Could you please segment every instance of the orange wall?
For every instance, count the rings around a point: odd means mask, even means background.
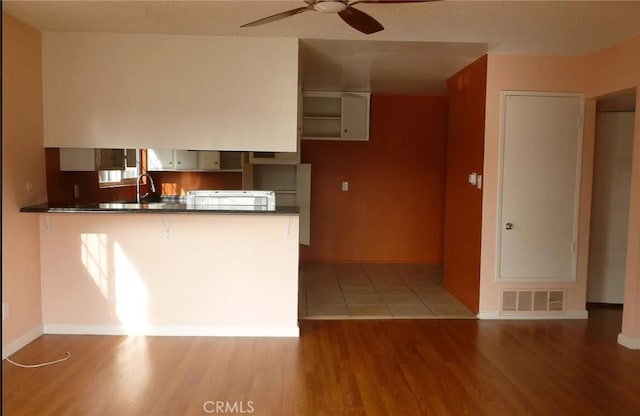
[[[45,170],[43,143],[43,124],[40,37],[40,32],[3,12],[2,17],[2,242],[2,303],[9,302],[9,316],[2,324],[3,358],[41,334],[42,326],[40,269],[39,216],[18,213],[21,206],[42,202],[46,200]]]
[[[236,190],[242,189],[242,172],[150,172],[153,178],[157,188],[160,189],[163,195],[185,195],[187,190],[194,189],[203,189]]]
[[[135,187],[131,186],[107,188],[99,188],[98,171],[90,172],[60,171],[60,157],[58,148],[45,148],[48,202],[63,203],[71,203],[104,202],[118,200],[133,200],[136,198]],[[75,199],[74,185],[79,185],[79,197]]]
[[[312,165],[311,203],[311,246],[301,246],[301,262],[390,262],[399,263],[420,262],[438,264],[442,263],[446,148],[447,100],[441,97],[378,96],[371,97],[370,124],[370,138],[369,142],[302,141],[301,160]],[[343,180],[349,182],[349,192],[340,191]]]
[[[482,212],[482,191],[468,182],[468,176],[472,171],[482,175],[484,152],[485,104],[487,65],[487,57],[485,56],[453,76],[448,81],[449,116],[448,129],[446,198],[444,245],[444,267],[443,286],[477,314],[479,297]]]

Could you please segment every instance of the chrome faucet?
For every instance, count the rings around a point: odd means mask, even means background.
[[[150,175],[146,173],[141,173],[138,177],[136,181],[136,187],[137,203],[140,203],[142,198],[146,197],[150,193],[147,193],[141,196],[140,193],[140,186],[141,178],[145,176],[149,178],[151,187],[151,192],[155,192],[155,187],[153,179]]]

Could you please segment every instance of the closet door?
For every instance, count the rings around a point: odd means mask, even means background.
[[[503,97],[502,124],[502,143],[501,202],[498,281],[575,281],[576,247],[580,158],[581,154],[583,101],[581,96],[576,94],[566,94],[515,92],[504,92]]]

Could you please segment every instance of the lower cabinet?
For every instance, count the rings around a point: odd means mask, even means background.
[[[310,212],[311,164],[262,164],[244,163],[243,168],[243,189],[276,191],[276,206],[299,206],[299,229],[300,244],[310,245]]]

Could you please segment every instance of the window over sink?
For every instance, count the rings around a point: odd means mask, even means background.
[[[102,188],[127,185],[135,185],[137,177],[141,174],[141,153],[140,149],[96,149],[96,160],[98,167],[99,186]]]

